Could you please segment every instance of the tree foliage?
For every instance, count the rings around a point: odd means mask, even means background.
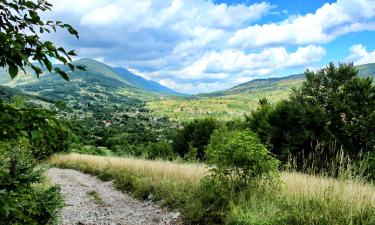
[[[341,64],[337,67],[332,63],[317,72],[306,71],[306,80],[300,89],[294,90],[289,99],[280,102],[274,106],[264,103],[246,119],[248,127],[257,132],[263,142],[270,146],[273,152],[285,161],[290,155],[297,156],[309,155],[318,151],[324,151],[323,157],[328,158],[337,155],[337,151],[343,150],[352,156],[357,157],[362,152],[371,152],[375,150],[375,138],[373,134],[375,111],[375,87],[371,78],[359,78],[357,69],[351,64]]]
[[[43,178],[43,172],[37,164],[30,151],[27,139],[23,138],[14,141],[10,141],[6,143],[0,141],[0,225],[18,225],[29,224],[33,225],[46,224],[51,224],[55,222],[57,211],[62,205],[62,199],[59,193],[59,188],[56,186],[42,186]]]
[[[21,138],[27,138],[30,142],[31,146],[30,147],[33,157],[37,159],[42,159],[49,156],[54,153],[57,152],[67,151],[69,146],[69,132],[62,122],[55,118],[53,113],[42,109],[18,108],[0,102],[0,141],[8,141],[17,140]]]
[[[212,132],[220,125],[218,121],[212,118],[206,118],[199,120],[198,119],[184,125],[184,127],[178,131],[178,132],[175,136],[173,145],[174,151],[183,157],[191,150],[196,149],[196,158],[201,160],[205,160],[205,149],[210,139]]]
[[[220,175],[222,179],[230,178],[232,184],[236,181],[241,185],[246,184],[257,178],[261,178],[265,175],[276,172],[278,168],[278,162],[262,143],[254,132],[246,130],[244,131],[229,131],[222,128],[214,131],[207,148],[207,163],[213,166],[214,173]]]
[[[52,6],[48,1],[44,0],[30,1],[32,0],[0,0],[0,67],[8,67],[9,75],[13,78],[17,76],[20,69],[25,72],[25,67],[31,67],[38,77],[42,74],[44,66],[50,72],[54,71],[66,80],[69,79],[68,74],[58,67],[54,67],[50,59],[53,58],[68,66],[72,70],[85,68],[80,66],[76,66],[71,63],[72,57],[77,55],[74,51],[68,51],[61,47],[57,47],[50,41],[43,40],[41,36],[47,33],[56,32],[58,28],[65,29],[72,35],[78,38],[78,33],[71,25],[58,21],[42,21],[39,14],[42,12],[50,11]],[[38,65],[32,62],[38,62]]]

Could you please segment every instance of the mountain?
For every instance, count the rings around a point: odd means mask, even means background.
[[[304,74],[303,73],[299,74],[296,74],[283,77],[274,78],[258,79],[253,80],[236,86],[226,90],[196,95],[199,97],[213,97],[233,95],[238,94],[249,93],[259,91],[285,90],[287,91],[293,88],[297,87],[301,85],[305,79]],[[373,77],[375,80],[375,63],[370,63],[372,64],[368,64],[360,65],[356,66],[358,70],[358,75],[361,77]]]
[[[141,89],[143,89],[160,93],[173,94],[180,94],[173,90],[162,85],[154,81],[144,79],[143,77],[134,74],[127,70],[127,69],[119,67],[112,68],[116,73],[120,75],[125,79],[132,85]]]
[[[121,89],[128,89],[137,92],[147,92],[147,94],[164,95],[181,95],[181,94],[158,83],[153,81],[147,80],[139,76],[134,74],[123,68],[114,68],[100,62],[88,58],[85,58],[72,62],[76,65],[85,66],[86,70],[82,71],[77,70],[73,72],[70,71],[68,67],[61,65],[56,65],[69,73],[70,79],[73,83],[77,81],[91,83],[97,83],[110,88]],[[26,74],[22,72],[12,81],[4,68],[0,70],[0,84],[13,87],[23,87],[32,85],[36,83],[49,86],[62,85],[65,81],[60,77],[45,70],[38,80],[30,69],[31,68],[26,68]]]
[[[66,81],[54,73],[49,73],[45,68],[38,79],[30,68],[25,68],[26,72],[20,72],[16,78],[11,80],[5,68],[0,69],[0,99],[11,99],[15,96],[20,96],[25,98],[28,104],[31,104],[37,107],[54,109],[54,103],[63,101],[71,111],[69,116],[88,117],[98,109],[110,111],[117,111],[120,117],[124,112],[136,112],[144,106],[146,102],[156,100],[166,96],[179,96],[183,95],[152,81],[149,81],[122,68],[114,68],[100,62],[90,59],[81,59],[74,62],[75,65],[85,66],[85,71],[76,70],[72,72],[67,66],[61,65],[55,65],[69,74],[70,81]]]

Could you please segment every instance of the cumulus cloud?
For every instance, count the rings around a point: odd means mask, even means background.
[[[229,40],[229,45],[245,48],[249,48],[280,44],[293,44],[297,45],[306,44],[317,44],[326,43],[334,39],[339,36],[347,33],[368,30],[375,30],[375,0],[339,0],[335,3],[326,3],[314,13],[310,13],[305,15],[301,15],[293,16],[286,20],[279,23],[273,23],[261,25],[255,25],[246,27],[235,32],[233,36]]]
[[[375,63],[375,50],[368,52],[370,51],[367,51],[366,47],[360,44],[357,44],[350,47],[349,52],[350,50],[350,54],[346,59],[346,61],[352,62],[356,65],[372,63]]]
[[[286,20],[275,23],[264,23],[264,16],[274,15],[278,7],[265,1],[251,4],[219,4],[211,0],[63,0],[49,0],[54,4],[53,13],[44,15],[46,19],[58,19],[71,24],[81,33],[79,41],[60,34],[53,38],[57,43],[77,50],[80,57],[98,58],[107,63],[132,69],[147,78],[158,81],[166,86],[191,93],[211,91],[229,87],[248,80],[272,74],[284,69],[295,67],[316,66],[312,64],[322,59],[327,52],[319,45],[329,42],[339,36],[350,32],[375,29],[375,0],[339,0],[335,3],[326,4],[311,14],[289,16]],[[285,10],[277,14],[287,14]]]

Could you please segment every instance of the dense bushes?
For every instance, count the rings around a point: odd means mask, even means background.
[[[6,225],[11,224],[15,225],[32,224],[51,224],[55,222],[57,209],[62,206],[62,200],[59,192],[59,188],[55,186],[44,186],[41,184],[43,181],[42,170],[37,166],[36,161],[33,157],[29,149],[28,141],[24,139],[7,143],[0,143],[0,225]]]
[[[0,141],[16,140],[20,138],[28,138],[33,157],[37,159],[42,159],[51,155],[56,152],[68,151],[69,146],[69,133],[65,125],[54,117],[53,113],[46,110],[25,108],[17,108],[8,104],[2,103],[0,100]]]
[[[166,142],[160,142],[158,143],[149,143],[145,149],[144,151],[144,155],[145,155],[147,159],[164,159],[171,160],[175,158],[176,158],[176,154],[174,152],[170,143]]]
[[[178,131],[174,138],[173,147],[174,151],[180,155],[181,157],[185,157],[189,152],[189,151],[193,151],[196,159],[203,160],[205,159],[205,149],[210,139],[211,134],[215,129],[219,127],[219,123],[217,120],[210,118],[206,118],[201,120],[195,120],[189,123],[185,124],[183,128]]]
[[[0,102],[0,206],[0,224],[51,224],[55,222],[57,209],[62,206],[62,201],[58,187],[45,185],[43,178],[43,171],[38,165],[38,160],[46,158],[56,152],[67,151],[69,146],[69,133],[64,124],[54,117],[53,113],[46,110],[25,108],[16,104],[11,105]]]
[[[270,147],[271,151],[284,161],[291,157],[297,157],[297,163],[301,164],[303,158],[313,154],[320,155],[322,160],[326,160],[336,156],[338,152],[342,150],[351,157],[355,159],[363,152],[373,152],[375,147],[375,138],[373,134],[375,111],[375,87],[370,78],[359,78],[357,69],[351,64],[341,64],[337,67],[332,64],[316,72],[306,71],[306,80],[301,88],[293,91],[289,99],[280,102],[274,106],[263,100],[259,108],[246,118],[246,123],[248,127],[257,132],[263,143]]]

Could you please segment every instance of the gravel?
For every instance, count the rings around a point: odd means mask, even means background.
[[[64,198],[66,206],[60,210],[60,225],[139,225],[144,224],[157,225],[161,224],[176,225],[182,224],[179,212],[171,212],[149,201],[140,201],[129,196],[115,189],[112,182],[104,182],[92,176],[70,169],[65,169],[51,168],[46,172],[52,183],[60,185],[62,194]]]

